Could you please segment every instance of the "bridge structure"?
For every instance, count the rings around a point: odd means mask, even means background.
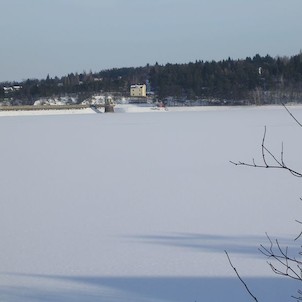
[[[105,104],[83,104],[61,105],[31,105],[9,106],[0,106],[0,111],[29,111],[50,110],[77,110],[90,108],[96,112],[97,113],[101,113],[100,108],[104,108],[104,113],[114,112],[114,106],[116,106],[112,103],[106,103],[105,101]]]

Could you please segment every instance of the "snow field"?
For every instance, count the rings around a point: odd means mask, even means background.
[[[283,109],[276,107],[264,108],[224,108],[195,111],[173,111],[149,113],[29,116],[0,117],[1,161],[0,239],[2,243],[0,254],[0,298],[4,301],[178,301],[213,301],[221,295],[227,302],[247,298],[223,253],[227,249],[241,274],[250,280],[259,296],[264,295],[268,301],[289,297],[297,287],[274,278],[258,248],[261,243],[266,243],[265,232],[277,237],[286,245],[293,246],[292,240],[299,232],[299,226],[293,221],[299,218],[301,188],[299,180],[282,171],[236,167],[228,160],[261,161],[260,147],[265,124],[267,128],[267,144],[278,155],[282,140],[285,146],[285,157],[288,163],[302,168],[300,140],[301,130]],[[296,106],[292,111],[302,120],[302,109]]]

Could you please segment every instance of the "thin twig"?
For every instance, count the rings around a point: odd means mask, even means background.
[[[302,125],[296,118],[289,110],[283,102],[282,105],[289,114],[300,127],[302,127]]]
[[[301,276],[301,272],[300,265],[302,264],[301,261],[300,261],[295,258],[289,256],[288,253],[288,246],[284,249],[282,249],[278,240],[276,239],[275,246],[274,244],[270,237],[266,234],[267,237],[270,244],[270,247],[267,248],[262,245],[260,245],[259,251],[268,258],[273,259],[281,266],[282,270],[278,268],[270,262],[268,262],[268,264],[274,273],[280,275],[288,277],[297,280],[301,281],[302,280]],[[275,254],[274,250],[274,246],[277,252]],[[295,267],[296,265],[297,269],[292,267]]]
[[[231,163],[237,166],[244,166],[258,168],[259,168],[281,169],[286,170],[294,176],[299,178],[302,177],[302,173],[292,169],[287,166],[284,161],[284,147],[282,142],[281,153],[281,160],[278,160],[276,156],[265,146],[266,132],[266,127],[265,125],[263,137],[262,139],[261,150],[263,164],[256,164],[256,163],[254,159],[252,159],[252,163],[248,163],[239,161],[239,162],[230,161],[230,164]],[[268,164],[267,159],[267,155],[268,155],[273,159],[276,164]]]
[[[266,161],[265,154],[265,146],[264,148],[266,133],[266,125],[264,129],[264,134],[263,136],[261,148],[262,152],[262,155],[263,161],[266,167],[268,167],[268,165]]]
[[[232,267],[236,274],[238,278],[242,283],[245,287],[250,296],[257,302],[258,302],[257,298],[252,294],[247,285],[244,281],[240,276],[238,272],[237,271],[237,270],[233,265],[228,254],[226,250],[225,249],[225,253],[227,257],[231,267]]]

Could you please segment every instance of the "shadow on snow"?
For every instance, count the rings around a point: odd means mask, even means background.
[[[225,249],[232,254],[240,254],[255,257],[263,257],[259,250],[260,244],[269,248],[269,240],[265,235],[261,236],[250,235],[242,236],[232,236],[216,235],[204,234],[182,233],[175,233],[177,234],[157,235],[144,235],[124,236],[128,239],[138,243],[162,245],[195,250],[202,252],[206,251],[213,253],[223,253]],[[290,253],[296,255],[299,253],[300,249],[299,245],[292,239],[278,237],[278,241],[281,247],[288,247]],[[275,241],[275,237],[271,237],[271,240]]]
[[[0,296],[4,301],[11,302],[27,302],[31,301],[64,302],[72,301],[91,302],[123,302],[127,301],[138,302],[156,302],[205,301],[209,302],[224,301],[249,301],[250,298],[237,278],[178,277],[107,277],[73,276],[37,275],[14,275],[18,278],[29,278],[33,281],[42,279],[53,282],[51,287],[46,288],[34,287],[0,287]],[[297,283],[281,278],[245,278],[250,288],[259,300],[268,302],[273,301],[285,301],[291,299],[290,296],[297,291]],[[66,289],[58,289],[55,284],[60,283],[60,288],[65,284]]]

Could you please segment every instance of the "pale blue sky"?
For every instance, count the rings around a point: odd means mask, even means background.
[[[218,60],[230,57],[236,59],[257,54],[277,56],[298,54],[302,46],[302,0],[0,0],[0,81],[9,80],[20,80],[30,78],[45,78],[47,74],[61,76],[71,72],[94,71],[116,67],[142,66],[148,64],[184,63],[197,60]]]

